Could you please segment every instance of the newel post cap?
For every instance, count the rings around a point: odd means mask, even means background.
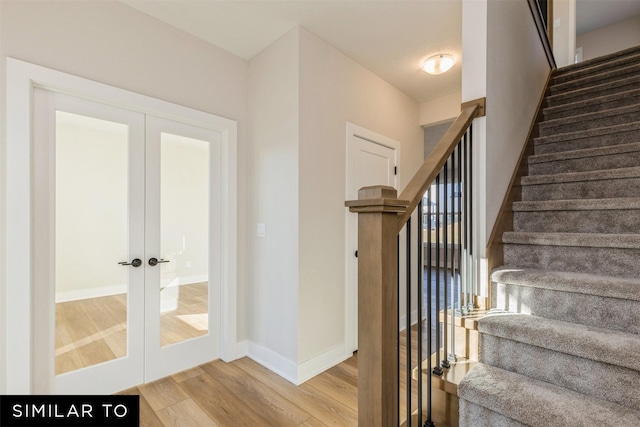
[[[386,212],[400,213],[405,212],[409,204],[409,201],[401,200],[397,200],[397,190],[392,187],[386,186],[372,186],[361,188],[358,193],[359,199],[345,202],[345,206],[349,207],[350,212],[361,213]]]

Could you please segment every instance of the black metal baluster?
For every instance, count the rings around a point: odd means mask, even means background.
[[[469,128],[469,203],[469,245],[470,267],[470,298],[468,304],[469,311],[474,310],[474,303],[473,298],[476,293],[475,284],[475,268],[473,254],[474,254],[473,247],[473,187],[473,125],[471,124]]]
[[[450,367],[449,362],[447,357],[448,345],[447,329],[448,329],[447,309],[448,301],[448,248],[449,239],[448,230],[448,209],[449,189],[448,185],[449,181],[449,177],[448,168],[449,160],[448,158],[443,167],[444,182],[443,215],[443,248],[444,262],[443,277],[444,281],[443,300],[443,355],[441,365],[445,369]]]
[[[462,289],[462,194],[461,190],[462,182],[462,147],[465,136],[464,136],[457,146],[458,157],[457,170],[457,185],[456,192],[458,197],[457,199],[458,235],[457,247],[458,247],[457,261],[458,267],[458,274],[457,278],[458,282],[458,306],[460,310],[460,316],[466,314],[466,311],[463,306]]]
[[[436,291],[435,300],[436,344],[436,364],[433,370],[433,374],[440,376],[443,374],[440,360],[440,350],[441,344],[439,318],[440,304],[440,225],[440,173],[436,176],[435,183],[435,192],[436,204],[435,211],[436,217],[436,237],[435,248],[436,252],[435,285]]]
[[[406,260],[406,299],[406,328],[405,330],[406,336],[406,409],[407,419],[406,426],[411,427],[412,423],[411,417],[412,389],[412,374],[411,351],[412,346],[411,331],[411,245],[411,218],[410,216],[406,224],[406,252],[405,256]]]
[[[423,383],[422,380],[422,364],[423,360],[422,345],[423,334],[422,331],[422,318],[424,291],[424,285],[423,278],[424,270],[423,247],[424,214],[423,211],[423,201],[418,202],[418,216],[419,220],[417,230],[417,256],[418,260],[417,265],[417,310],[418,314],[417,339],[417,352],[418,376],[417,380],[418,384],[418,394],[417,398],[418,426],[422,426],[422,411],[423,407],[422,400],[423,395],[422,390]]]
[[[462,189],[461,187],[462,201],[463,229],[461,253],[462,253],[463,272],[462,283],[463,285],[464,313],[467,314],[467,304],[468,298],[467,294],[468,288],[468,282],[467,277],[468,273],[467,258],[467,233],[468,229],[467,220],[467,169],[468,162],[467,157],[467,147],[468,133],[465,133],[462,148],[463,165],[462,176]]]
[[[397,394],[398,409],[400,410],[401,379],[401,370],[400,345],[401,335],[399,332],[397,335],[397,377],[398,381]],[[398,292],[400,289],[400,233],[398,233],[396,241],[397,249],[397,260],[396,264],[397,268],[397,280]],[[400,307],[400,300],[398,299],[397,303],[395,316],[396,330],[400,331],[399,330],[400,324],[399,316]],[[402,422],[401,418],[400,411],[398,410],[398,422],[399,426]]]
[[[451,363],[455,363],[456,359],[455,354],[455,298],[456,294],[455,289],[455,273],[456,269],[455,262],[455,241],[456,237],[455,216],[455,209],[456,205],[455,198],[455,178],[456,172],[455,168],[456,162],[456,155],[454,150],[451,155],[450,191],[451,211],[451,236],[450,240],[451,258],[451,266],[449,279],[450,281],[450,291],[451,303],[449,333],[450,331],[450,350],[448,360]]]
[[[427,236],[427,310],[427,329],[428,333],[427,346],[427,364],[428,368],[427,383],[428,396],[427,405],[427,419],[424,425],[426,427],[436,427],[432,420],[432,365],[432,356],[433,348],[432,343],[433,313],[432,309],[433,307],[432,300],[433,296],[432,265],[432,246],[431,225],[432,221],[431,198],[431,188],[427,192],[428,229]]]

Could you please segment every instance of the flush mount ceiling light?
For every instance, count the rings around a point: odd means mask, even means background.
[[[455,64],[455,60],[452,55],[444,54],[439,54],[428,58],[424,62],[422,67],[423,71],[433,75],[437,75],[442,74],[449,70]]]

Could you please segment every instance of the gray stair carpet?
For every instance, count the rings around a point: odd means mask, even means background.
[[[477,324],[480,335],[480,361],[459,384],[460,427],[508,427],[517,426],[572,427],[589,426],[640,427],[640,232],[640,46],[555,71],[540,111],[536,137],[532,139],[533,153],[526,159],[527,173],[519,180],[520,199],[512,203],[513,228],[502,235],[504,266],[492,271],[490,288],[492,311]]]

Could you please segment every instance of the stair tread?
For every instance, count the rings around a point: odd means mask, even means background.
[[[640,108],[640,103],[639,103],[629,105],[611,108],[604,110],[594,112],[590,112],[562,118],[543,120],[539,125],[541,129],[546,129],[563,125],[573,124],[605,118],[628,113],[637,112]]]
[[[529,156],[527,160],[529,164],[534,164],[550,162],[594,157],[628,153],[640,151],[640,142],[636,142],[634,143],[620,144],[611,146],[599,147],[565,151],[535,155]]]
[[[557,92],[562,91],[566,88],[571,88],[576,86],[583,87],[591,83],[603,80],[617,77],[624,74],[630,74],[640,72],[640,63],[636,64],[633,64],[616,69],[598,72],[582,77],[575,78],[568,81],[551,85],[552,91]]]
[[[631,167],[606,170],[602,170],[579,172],[574,172],[546,175],[525,176],[521,178],[521,186],[559,183],[592,181],[614,179],[631,178],[640,177],[640,166],[638,167]]]
[[[582,139],[588,137],[600,136],[624,132],[640,130],[640,121],[617,125],[607,126],[596,128],[577,131],[537,137],[534,138],[534,144],[539,145],[560,142],[564,142]]]
[[[593,199],[578,199],[556,200],[532,201],[518,201],[513,203],[512,208],[514,212],[555,211],[578,211],[587,210],[591,211],[598,210],[623,210],[640,209],[640,197],[623,197],[621,198]]]
[[[493,271],[491,277],[492,282],[509,284],[571,293],[575,293],[610,298],[616,298],[640,301],[640,279],[632,278],[627,278],[561,271],[554,271],[534,269],[524,269],[508,267],[502,267]]]
[[[591,93],[596,92],[609,91],[616,88],[628,86],[640,83],[640,76],[632,76],[628,77],[624,77],[614,81],[605,82],[595,85],[593,85],[559,93],[549,94],[545,99],[548,105],[556,107],[562,105],[562,100],[568,99],[569,100]],[[568,101],[567,103],[576,102],[574,101]],[[553,105],[551,104],[561,103],[557,105]]]
[[[527,425],[539,425],[549,427],[556,427],[596,425],[611,425],[613,419],[618,426],[640,426],[640,412],[606,401],[572,391],[565,388],[491,366],[479,362],[459,385],[459,394],[460,398],[479,405]]]
[[[571,102],[565,104],[543,108],[543,113],[547,116],[570,110],[579,110],[580,108],[594,104],[600,104],[627,98],[632,98],[640,95],[640,88],[633,89],[622,92],[594,97],[589,99]]]
[[[565,75],[575,71],[593,67],[597,65],[604,64],[622,57],[631,56],[635,56],[636,54],[640,54],[640,46],[634,46],[629,48],[623,49],[615,52],[590,59],[577,63],[567,65],[556,70],[556,75],[559,76]]]
[[[420,372],[423,376],[423,385],[427,383],[425,376],[430,375],[433,383],[440,384],[440,388],[448,393],[457,395],[457,387],[468,373],[478,362],[475,360],[459,357],[456,363],[451,364],[451,367],[447,369],[443,369],[443,375],[439,376],[431,373],[431,370],[436,364],[436,353],[433,353],[431,357],[431,369],[430,368],[429,360],[426,359],[422,361]],[[416,381],[418,372],[418,367],[415,367],[412,373],[412,378]]]
[[[636,234],[618,234],[596,233],[564,233],[554,232],[550,233],[538,232],[504,232],[502,239],[503,243],[548,246],[583,247],[609,248],[632,249],[640,249],[640,235]]]
[[[629,64],[640,62],[640,51],[636,51],[622,56],[615,56],[607,60],[589,64],[586,64],[581,67],[577,67],[573,69],[566,69],[566,67],[557,70],[553,78],[554,81],[558,80],[562,80],[562,81],[574,78],[578,76],[590,73],[596,73],[601,70],[610,70],[616,67],[620,67]]]
[[[640,352],[640,336],[624,332],[573,323],[525,314],[499,312],[494,314],[488,314],[479,323],[479,329],[481,333],[496,336],[563,353],[640,371],[640,360],[637,356]]]

